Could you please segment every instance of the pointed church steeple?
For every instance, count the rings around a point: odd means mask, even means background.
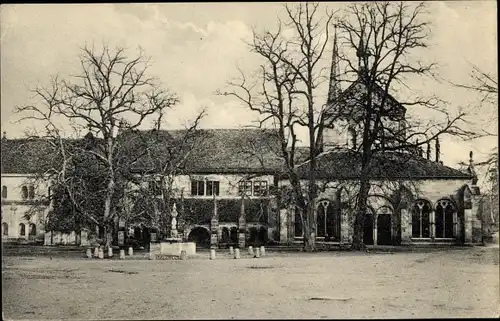
[[[335,24],[334,29],[334,36],[333,43],[332,58],[329,85],[327,104],[328,105],[332,104],[339,95],[341,90],[339,79],[339,73],[340,75],[339,68],[338,48],[337,41],[337,27]]]

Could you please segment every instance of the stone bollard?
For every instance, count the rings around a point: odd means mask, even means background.
[[[229,249],[229,254],[232,255],[234,254],[234,251],[233,246],[230,246]]]
[[[210,252],[210,259],[213,260],[216,258],[216,254],[215,249],[211,249]]]
[[[108,257],[111,258],[113,257],[113,251],[112,247],[108,247]]]
[[[103,248],[99,248],[99,252],[98,255],[99,259],[104,259],[104,252]]]
[[[155,254],[151,252],[149,252],[148,255],[149,260],[155,260],[156,258],[156,254]]]
[[[128,249],[128,255],[131,256],[133,255],[133,249],[134,248],[130,247]]]
[[[257,248],[256,247],[255,252],[254,258],[260,258],[260,250],[261,249]]]
[[[125,250],[123,249],[121,249],[119,254],[119,258],[121,259],[125,259]]]
[[[87,248],[86,253],[87,258],[90,258],[88,259],[92,258],[92,252],[90,248]]]
[[[239,259],[240,257],[240,249],[236,248],[234,251],[234,257],[235,259]]]
[[[96,258],[99,256],[99,247],[95,247],[93,256]]]
[[[181,250],[180,259],[182,260],[186,260],[187,258],[187,253],[184,249],[182,252]],[[215,259],[215,254],[214,257]]]
[[[260,252],[261,256],[265,256],[265,247],[263,246],[260,247]]]
[[[253,248],[254,247],[250,246],[248,248],[248,254],[251,256],[255,255],[254,254]]]

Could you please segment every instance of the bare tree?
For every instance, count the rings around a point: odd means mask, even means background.
[[[285,6],[287,17],[286,22],[279,21],[277,31],[255,32],[249,48],[263,59],[259,78],[250,82],[241,71],[241,81],[229,83],[233,90],[222,94],[235,97],[252,110],[259,112],[261,116],[260,127],[270,126],[275,128],[281,144],[280,150],[292,191],[292,201],[301,213],[306,250],[314,250],[315,228],[314,201],[318,194],[318,183],[316,178],[317,156],[322,150],[323,130],[331,127],[346,131],[351,127],[355,128],[354,141],[356,155],[360,158],[359,178],[350,181],[356,186],[355,219],[354,226],[353,249],[363,249],[363,221],[367,208],[367,199],[372,185],[376,178],[380,178],[380,154],[394,152],[392,156],[407,155],[422,156],[421,148],[445,134],[468,138],[475,136],[475,132],[464,130],[466,112],[459,111],[453,116],[446,104],[437,97],[418,97],[410,101],[398,102],[388,93],[406,85],[409,76],[432,76],[434,64],[426,64],[415,58],[415,51],[425,49],[429,23],[421,20],[426,12],[424,4],[389,3],[376,2],[350,5],[345,11],[346,15],[335,22],[336,26],[335,37],[339,34],[343,50],[337,51],[335,39],[328,95],[326,99],[318,101],[320,84],[326,79],[325,68],[320,68],[320,61],[324,59],[334,21],[333,13],[328,12],[323,17],[319,17],[318,4],[299,4],[293,7]],[[297,171],[296,157],[297,129],[300,125],[307,127],[309,141],[308,178],[306,186],[302,186]],[[416,109],[421,114],[427,110],[434,113],[435,117],[429,120],[409,117],[406,112],[409,107]],[[351,83],[345,91],[340,92],[339,80]],[[335,59],[345,66],[345,70],[341,73]],[[284,33],[284,28],[292,28],[293,36],[288,31]]]
[[[264,61],[260,66],[260,75],[254,80],[248,80],[241,71],[241,80],[229,83],[232,91],[219,93],[235,97],[252,110],[258,112],[261,116],[260,128],[272,127],[280,145],[277,150],[283,161],[286,174],[292,191],[292,199],[300,213],[302,222],[305,249],[309,251],[315,250],[315,228],[314,201],[317,195],[315,174],[316,158],[321,150],[322,133],[326,123],[325,113],[326,99],[321,99],[321,84],[327,80],[328,69],[320,64],[328,53],[327,48],[333,16],[333,12],[327,12],[325,18],[320,18],[319,4],[306,3],[295,6],[285,6],[287,17],[283,23],[280,19],[276,31],[253,32],[253,42],[248,44],[251,51],[256,53]],[[296,131],[301,126],[305,126],[308,131],[309,157],[310,173],[307,186],[303,186],[296,171],[297,147],[299,141]],[[291,36],[285,30],[293,30]]]
[[[416,4],[404,3],[374,2],[370,3],[350,5],[347,10],[348,18],[340,20],[339,26],[344,42],[348,48],[355,51],[357,56],[357,63],[347,56],[340,58],[347,66],[346,74],[354,75],[359,88],[353,95],[339,101],[340,105],[347,103],[355,107],[360,139],[360,144],[357,150],[361,158],[361,168],[356,205],[356,215],[354,224],[353,249],[363,249],[363,223],[367,207],[367,199],[375,174],[378,170],[375,160],[379,153],[398,152],[418,149],[443,135],[452,135],[468,139],[477,135],[472,131],[465,130],[466,113],[461,111],[454,114],[446,108],[446,104],[437,97],[418,97],[410,101],[396,102],[389,93],[399,86],[405,86],[409,77],[433,76],[434,63],[424,63],[417,58],[418,51],[426,48],[430,24],[425,19],[425,5],[421,3]],[[419,108],[420,115],[426,110],[436,116],[431,121],[405,115],[408,108]],[[337,113],[333,107],[333,114]]]
[[[113,201],[116,192],[117,177],[120,171],[119,142],[117,138],[119,132],[138,128],[149,118],[163,113],[177,103],[177,96],[159,87],[157,80],[147,76],[150,61],[141,54],[134,58],[129,58],[123,48],[111,49],[104,45],[100,51],[94,48],[84,47],[80,59],[80,73],[65,79],[55,76],[49,88],[40,87],[34,90],[35,95],[41,100],[41,105],[30,105],[18,107],[17,112],[23,114],[19,121],[30,120],[40,120],[46,128],[43,137],[49,138],[56,154],[60,156],[58,164],[45,171],[44,176],[64,186],[70,196],[79,190],[72,182],[72,177],[68,177],[68,167],[75,155],[83,153],[99,164],[105,171],[105,188],[101,191],[104,198],[102,208],[102,220],[97,220],[94,216],[95,221],[105,228],[105,242],[108,247],[112,239],[112,231],[117,213]],[[85,148],[75,144],[70,149],[64,135],[64,128],[59,122],[69,123],[73,130],[72,134],[77,135],[86,128],[93,136],[92,146]],[[80,206],[73,196],[74,206]]]

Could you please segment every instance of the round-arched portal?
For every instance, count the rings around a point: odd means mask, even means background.
[[[194,227],[190,232],[188,236],[188,241],[196,243],[196,246],[201,247],[209,247],[210,245],[210,233],[207,228],[201,227]]]
[[[393,212],[391,208],[387,206],[383,206],[377,210],[377,245],[392,245],[392,214]]]
[[[366,245],[373,245],[374,243],[374,211],[369,207],[367,207],[367,210],[364,218],[363,227],[363,243]]]

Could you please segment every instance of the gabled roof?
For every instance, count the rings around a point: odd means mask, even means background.
[[[339,110],[345,113],[350,117],[360,116],[360,113],[353,114],[352,112],[359,109],[360,96],[366,90],[366,86],[358,79],[352,83],[349,87],[340,93],[334,104],[328,107],[331,111],[330,114],[339,111],[338,107],[343,108]],[[389,93],[387,95],[386,107],[384,111],[386,115],[391,117],[400,118],[404,116],[406,112],[406,108],[400,103]],[[374,86],[374,92],[373,101],[376,103],[380,102],[385,95],[385,91],[379,84],[375,83]]]
[[[374,157],[370,172],[372,178],[384,179],[471,179],[470,174],[462,172],[458,170],[409,153],[390,152],[378,153]],[[360,177],[361,161],[361,157],[359,153],[347,149],[343,150],[326,152],[318,156],[316,174],[319,179],[354,179]],[[309,169],[309,163],[305,162],[297,168],[300,178],[307,178],[307,174]]]
[[[47,169],[57,162],[56,158],[57,156],[52,153],[52,149],[49,142],[47,140],[38,138],[26,139],[7,139],[3,138],[1,141],[1,173],[18,174],[34,174],[40,172],[40,168]]]

